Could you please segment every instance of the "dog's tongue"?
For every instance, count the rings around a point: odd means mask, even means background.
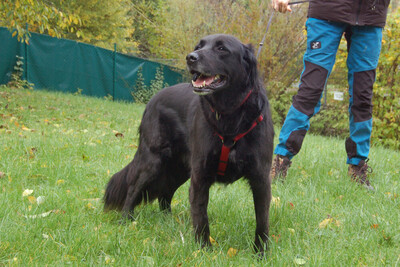
[[[206,86],[210,85],[214,80],[214,76],[208,76],[200,75],[194,82],[193,80],[193,85],[197,87]]]

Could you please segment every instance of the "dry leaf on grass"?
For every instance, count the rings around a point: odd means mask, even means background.
[[[43,218],[48,216],[52,213],[54,213],[57,211],[55,210],[51,210],[40,214],[32,215],[24,215],[22,216],[28,219],[32,219]]]
[[[210,236],[209,237],[209,238],[211,245],[216,246],[218,245],[217,241]]]
[[[44,196],[40,196],[36,199],[36,203],[39,205],[44,203],[45,199],[45,197]]]
[[[35,204],[37,201],[36,197],[32,196],[28,196],[27,198],[28,200],[31,204]]]
[[[340,227],[341,226],[341,222],[340,221],[333,218],[328,215],[328,218],[325,219],[319,223],[319,228],[322,229],[329,227],[327,226],[331,226],[333,225],[337,227]]]
[[[24,197],[31,195],[33,192],[33,190],[29,189],[28,189],[24,190],[24,192],[22,194],[23,198]]]
[[[233,248],[229,248],[227,254],[228,257],[232,257],[236,256],[236,255],[238,252],[238,250]]]
[[[281,204],[280,200],[280,199],[281,198],[277,197],[272,196],[271,203],[273,205],[276,207],[280,207],[280,202]]]
[[[304,265],[306,264],[306,260],[302,257],[300,256],[296,256],[294,260],[294,263],[297,265],[301,265],[299,266]]]

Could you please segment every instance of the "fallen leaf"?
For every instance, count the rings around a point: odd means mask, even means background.
[[[24,197],[31,195],[33,192],[33,190],[28,189],[24,190],[24,192],[22,194],[23,198]]]
[[[289,232],[292,234],[296,233],[294,232],[296,231],[292,228],[288,228]]]
[[[58,179],[60,180],[57,180],[56,184],[59,185],[63,184],[66,182],[62,179]]]
[[[217,241],[210,236],[209,237],[209,238],[211,245],[216,246],[218,245]]]
[[[0,173],[0,179],[5,177],[5,173],[1,172]]]
[[[96,202],[101,200],[101,198],[88,198],[86,199],[81,199],[84,201],[96,201]]]
[[[331,218],[326,218],[328,219],[324,219],[321,223],[320,221],[319,226],[320,229],[325,228],[331,223],[333,222],[333,219]]]
[[[153,258],[148,256],[141,256],[142,260],[143,260],[143,264],[146,266],[154,266],[155,263]]]
[[[22,216],[28,219],[30,219],[43,218],[48,216],[52,213],[54,213],[57,211],[55,210],[50,210],[50,211],[39,214],[33,215],[24,215]]]
[[[44,196],[40,196],[36,199],[36,203],[39,205],[43,204],[45,200],[45,197]]]
[[[201,251],[199,250],[195,251],[192,253],[192,254],[195,259]]]
[[[89,209],[95,209],[95,206],[91,203],[90,202],[85,206]]]
[[[36,197],[32,196],[28,196],[28,200],[31,204],[35,204],[37,200],[36,201]]]
[[[323,221],[319,223],[319,228],[321,229],[326,228],[330,225],[336,225],[334,226],[339,227],[341,226],[341,222],[340,221],[333,218],[328,215],[328,218],[323,220]]]
[[[277,244],[281,236],[280,233],[278,236],[274,235],[271,236],[271,238],[272,236]]]
[[[306,260],[302,257],[300,256],[296,256],[294,260],[294,263],[297,265],[304,265],[306,264]]]
[[[279,207],[280,205],[280,199],[281,198],[272,196],[271,202],[275,207]]]
[[[236,256],[236,255],[238,252],[238,250],[233,248],[229,248],[227,254],[228,257],[232,257]]]
[[[118,138],[124,138],[124,135],[121,133],[117,133],[114,135]]]
[[[370,228],[376,229],[380,226],[378,224],[374,224],[370,226],[372,227]]]
[[[115,260],[108,255],[106,255],[105,258],[105,263],[107,264],[114,263]]]

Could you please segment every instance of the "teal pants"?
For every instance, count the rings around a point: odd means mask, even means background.
[[[353,26],[346,24],[310,18],[306,21],[307,33],[307,49],[303,59],[304,66],[300,81],[299,90],[295,96],[279,135],[279,143],[273,153],[292,158],[300,151],[304,138],[310,126],[309,119],[320,110],[322,92],[335,62],[336,55],[340,41],[344,33],[348,43],[348,55],[347,59],[349,94],[349,123],[350,137],[346,139],[347,164],[357,165],[362,160],[368,158],[370,147],[370,141],[372,126],[372,101],[373,85],[375,81],[375,73],[381,48],[382,34],[382,28],[369,26]]]

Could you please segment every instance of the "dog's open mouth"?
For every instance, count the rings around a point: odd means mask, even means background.
[[[226,82],[226,77],[222,75],[219,74],[215,75],[210,75],[197,72],[193,72],[192,84],[194,88],[195,93],[200,95],[204,95],[212,93],[217,89],[224,86]]]

